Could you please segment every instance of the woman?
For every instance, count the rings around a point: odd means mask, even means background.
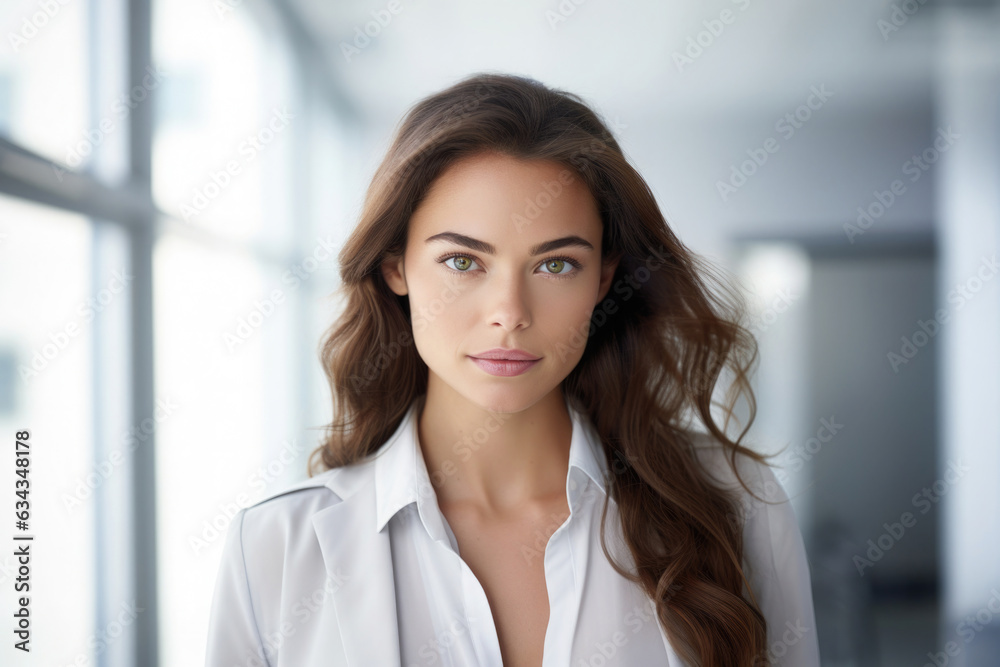
[[[599,118],[576,96],[519,76],[474,75],[420,102],[407,114],[369,188],[359,224],[340,254],[345,310],[325,339],[321,354],[334,399],[334,423],[310,462],[311,478],[239,512],[229,531],[212,608],[208,665],[547,665],[819,665],[806,553],[787,498],[763,458],[739,443],[725,432],[742,393],[755,413],[748,375],[756,358],[755,340],[743,326],[739,292],[709,289],[710,270],[671,233],[650,191]],[[713,393],[725,371],[732,373],[722,426],[713,412]]]

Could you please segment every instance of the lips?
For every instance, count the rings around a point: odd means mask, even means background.
[[[470,355],[472,358],[495,360],[518,361],[537,361],[540,357],[519,349],[514,348],[510,349],[500,348],[495,348],[486,351]]]
[[[523,350],[515,349],[494,348],[474,355],[468,355],[471,361],[488,374],[501,377],[510,377],[519,375],[529,370],[539,362],[540,358]]]
[[[519,375],[527,371],[539,363],[540,359],[532,360],[514,360],[492,359],[485,359],[469,356],[470,360],[485,372],[495,376],[504,377],[510,377]]]

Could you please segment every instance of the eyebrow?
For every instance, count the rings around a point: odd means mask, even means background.
[[[425,243],[440,241],[450,242],[481,252],[492,255],[496,255],[496,248],[492,244],[461,234],[449,231],[436,234],[426,239]],[[571,235],[555,239],[538,244],[530,248],[530,255],[534,256],[546,253],[564,247],[578,247],[590,250],[594,249],[592,244],[586,240],[576,235]]]

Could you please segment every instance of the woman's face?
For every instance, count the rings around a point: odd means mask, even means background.
[[[602,224],[594,198],[582,180],[567,167],[550,161],[523,161],[493,153],[483,153],[456,161],[437,178],[409,221],[407,244],[403,256],[383,262],[382,272],[394,293],[409,296],[415,346],[430,372],[429,386],[440,381],[471,402],[494,412],[512,413],[526,409],[555,389],[583,356],[592,311],[607,293],[617,263],[601,265]],[[531,362],[482,361],[479,355],[496,348],[517,348],[538,361]]]

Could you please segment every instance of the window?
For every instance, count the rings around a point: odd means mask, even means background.
[[[32,431],[32,531],[35,537],[32,653],[41,664],[148,665],[203,665],[210,602],[223,542],[233,511],[302,476],[330,405],[316,347],[336,308],[327,298],[337,287],[337,254],[361,185],[355,164],[357,122],[325,68],[308,58],[307,33],[284,3],[208,3],[196,0],[149,3],[112,0],[77,4],[16,3],[8,29],[25,41],[0,52],[0,313],[0,438],[27,427]],[[0,556],[0,583],[8,585],[13,558]],[[14,662],[14,649],[5,642],[0,663]]]
[[[127,289],[129,269],[122,233],[98,234],[85,217],[0,195],[0,313],[0,357],[3,361],[0,373],[0,431],[8,448],[18,430],[30,429],[30,521],[26,534],[31,535],[30,609],[35,632],[30,654],[40,664],[72,664],[79,658],[93,662],[98,652],[88,639],[95,632],[100,596],[121,596],[114,585],[98,590],[105,573],[102,560],[118,560],[125,536],[104,531],[115,518],[106,508],[125,484],[120,457],[109,456],[118,436],[126,431],[127,380],[112,350],[122,347],[127,330]],[[18,573],[12,548],[0,558],[0,583],[8,600]],[[8,640],[0,651],[3,664],[15,664],[16,651]],[[56,628],[60,641],[44,636]],[[6,469],[4,477],[10,481],[12,469]]]

